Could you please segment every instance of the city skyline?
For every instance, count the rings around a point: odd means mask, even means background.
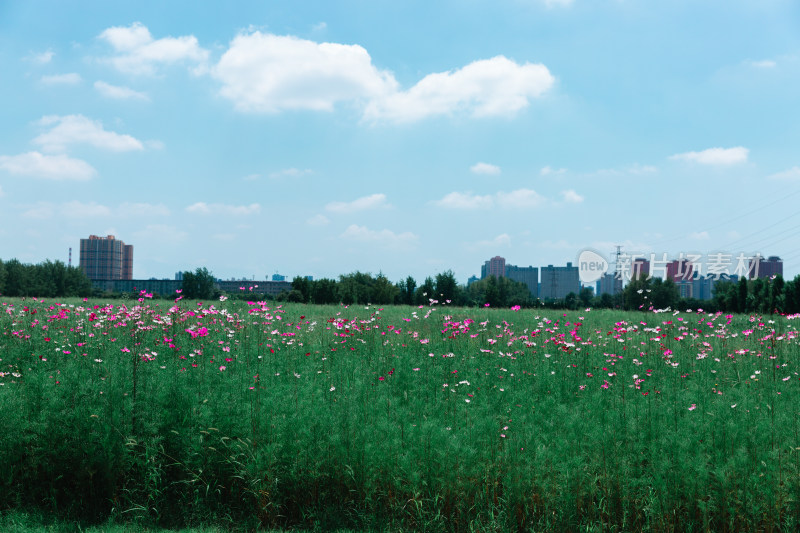
[[[800,273],[800,225],[794,205],[800,194],[800,114],[794,89],[800,81],[800,5],[792,2],[672,2],[664,6],[638,1],[598,3],[585,0],[515,0],[395,4],[354,2],[243,2],[234,10],[221,3],[153,2],[119,5],[86,1],[14,0],[0,4],[0,93],[6,101],[0,133],[0,255],[29,263],[68,259],[68,249],[88,235],[114,235],[136,246],[135,278],[171,276],[178,269],[206,267],[221,279],[267,276],[274,272],[330,278],[357,270],[383,274],[394,280],[452,270],[460,281],[476,274],[487,257],[502,256],[512,265],[576,265],[579,251],[592,248],[608,258],[619,244],[629,253],[677,255],[683,253],[780,256],[786,280]]]

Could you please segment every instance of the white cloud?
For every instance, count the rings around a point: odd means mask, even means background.
[[[144,150],[142,142],[129,135],[106,131],[99,121],[94,121],[81,115],[68,115],[66,116],[45,116],[39,121],[40,125],[53,127],[48,131],[36,137],[33,142],[42,146],[45,151],[63,151],[67,145],[85,143],[98,148],[121,152],[121,151]]]
[[[386,229],[378,231],[369,229],[365,226],[361,226],[354,224],[348,227],[339,237],[347,240],[371,243],[375,243],[390,248],[400,247],[404,248],[414,244],[418,240],[418,236],[410,232],[405,232],[398,234]]]
[[[770,175],[768,179],[778,180],[785,181],[800,181],[800,166],[795,166],[787,170]]]
[[[134,203],[126,202],[121,204],[115,213],[121,216],[126,217],[165,217],[170,215],[170,211],[164,204]]]
[[[759,60],[757,61],[749,61],[749,65],[754,67],[763,69],[774,68],[777,66],[777,62],[773,60]]]
[[[163,142],[158,140],[147,140],[143,142],[145,143],[144,144],[147,148],[155,150],[160,150],[164,149],[165,146]]]
[[[312,27],[312,31],[323,31],[328,28],[327,27],[327,23],[323,21],[315,24]]]
[[[688,152],[669,156],[673,160],[682,160],[709,165],[729,165],[747,162],[749,150],[741,146],[732,148],[712,148],[697,152]]]
[[[477,117],[511,116],[528,106],[531,98],[540,97],[554,85],[555,80],[545,65],[528,63],[521,65],[503,56],[497,56],[491,59],[475,61],[458,70],[429,74],[407,91],[386,93],[382,98],[373,99],[366,108],[365,117],[372,120],[388,120],[398,122],[410,122],[434,116],[451,115],[457,112]]]
[[[379,193],[368,196],[359,198],[351,202],[331,202],[324,207],[328,211],[338,213],[349,213],[364,210],[390,207],[390,205],[386,203],[386,195]]]
[[[241,34],[234,38],[218,63],[211,69],[212,75],[222,83],[221,95],[231,100],[238,111],[274,113],[286,110],[332,111],[338,103],[364,105],[364,118],[374,121],[410,122],[433,116],[462,112],[475,117],[510,116],[527,106],[531,98],[538,97],[551,88],[555,80],[544,65],[527,63],[521,65],[503,56],[473,62],[460,69],[427,75],[407,91],[402,91],[393,74],[374,65],[368,52],[361,46],[326,42],[320,43],[291,36],[281,36],[256,31]]]
[[[42,220],[52,218],[56,209],[54,205],[48,202],[38,202],[37,204],[27,207],[21,214],[22,218],[34,219],[40,219]]]
[[[306,223],[311,226],[322,226],[326,225],[330,222],[328,218],[321,214],[318,214],[313,217],[309,218]]]
[[[103,81],[97,81],[94,83],[94,87],[103,97],[120,100],[136,100],[149,101],[149,98],[146,93],[136,91],[127,87],[111,85]]]
[[[439,207],[455,209],[478,209],[491,208],[494,202],[491,196],[484,196],[474,195],[470,193],[463,193],[455,191],[446,195],[435,203]]]
[[[31,53],[24,58],[29,61],[41,65],[49,63],[55,55],[52,50],[48,49],[47,51],[39,53]]]
[[[498,206],[508,208],[532,208],[541,206],[546,202],[546,198],[542,196],[532,189],[519,189],[509,193],[501,192],[496,193]]]
[[[96,173],[95,169],[83,160],[71,158],[65,155],[45,155],[35,151],[13,156],[0,156],[0,168],[12,174],[36,177],[55,180],[74,180],[81,181],[91,179]]]
[[[185,62],[197,65],[202,65],[207,61],[209,52],[199,46],[197,39],[193,36],[169,37],[154,40],[147,27],[138,22],[126,27],[111,27],[100,33],[99,38],[109,43],[118,54],[109,59],[112,65],[120,71],[131,74],[154,74],[159,66]]]
[[[80,75],[76,73],[65,73],[67,74],[47,75],[41,77],[41,82],[48,85],[76,85],[82,82],[82,79]]]
[[[501,171],[500,167],[495,165],[482,162],[480,162],[470,167],[470,171],[476,174],[495,175],[500,175]]]
[[[538,244],[543,248],[553,249],[558,250],[574,250],[578,247],[575,244],[571,243],[564,239],[553,241],[548,239]]]
[[[130,217],[134,216],[155,217],[161,217],[170,215],[169,209],[162,204],[132,203],[122,203],[117,209],[93,202],[69,201],[57,205],[47,202],[41,202],[27,209],[22,215],[28,218],[36,218],[43,219],[50,218],[57,214],[62,217],[69,218],[115,217]]]
[[[690,233],[688,237],[693,240],[706,240],[710,239],[710,234],[706,231],[702,231],[700,232],[694,232]]]
[[[509,247],[511,244],[511,238],[507,233],[503,233],[490,240],[484,240],[478,241],[471,245],[468,245],[467,248],[473,250],[479,248],[488,248]]]
[[[301,177],[307,175],[313,174],[313,170],[307,169],[288,168],[282,170],[270,173],[269,177],[273,179],[277,179],[286,177],[289,178]]]
[[[544,166],[540,171],[540,176],[557,175],[563,174],[567,171],[566,170],[565,168],[555,169],[549,166]]]
[[[59,207],[59,211],[62,216],[72,218],[109,217],[112,213],[111,209],[95,202],[84,203],[79,201],[71,201],[63,204]]]
[[[657,167],[650,165],[641,165],[637,163],[627,168],[627,172],[631,174],[638,175],[649,174],[653,173],[657,171]]]
[[[145,242],[151,245],[156,243],[163,244],[173,244],[187,239],[190,234],[181,228],[164,224],[147,225],[144,229],[133,232],[135,239],[140,242]]]
[[[333,43],[319,43],[290,36],[280,36],[257,32],[241,34],[234,38],[216,66],[212,70],[213,75],[222,82],[221,95],[233,101],[236,110],[272,113],[284,110],[303,109],[331,112],[337,102],[350,102],[364,98],[374,98],[395,90],[396,81],[390,73],[378,70],[372,63],[368,52],[362,46]]]
[[[580,203],[584,201],[584,197],[580,195],[570,188],[569,190],[565,190],[561,192],[564,201],[568,203]]]
[[[471,192],[463,193],[456,191],[448,194],[438,201],[434,202],[437,206],[450,209],[485,209],[490,208],[496,205],[503,208],[531,208],[538,207],[547,203],[547,199],[531,189],[519,189],[511,192],[498,192],[493,195],[473,195]]]
[[[209,204],[202,202],[198,202],[185,208],[186,212],[203,215],[220,215],[247,216],[260,213],[261,208],[259,204],[255,203],[244,206],[239,206],[213,203]]]

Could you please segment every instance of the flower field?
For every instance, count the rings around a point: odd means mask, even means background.
[[[238,529],[338,528],[423,531],[519,530],[794,531],[800,527],[800,338],[795,317],[710,314],[696,310],[648,313],[456,308],[433,301],[424,307],[278,305],[272,302],[152,300],[143,295],[137,302],[6,300],[0,305],[0,495],[0,512],[36,512],[85,523],[117,522],[169,528],[211,524]]]

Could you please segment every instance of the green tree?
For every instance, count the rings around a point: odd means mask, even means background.
[[[305,302],[309,302],[311,299],[311,295],[312,289],[310,280],[303,276],[295,276],[292,282],[291,286],[293,291],[299,291],[301,298],[300,300],[288,300],[290,301]]]
[[[371,301],[376,304],[385,305],[394,303],[398,293],[398,289],[386,276],[381,273],[379,273],[374,282],[372,289],[372,296]]]
[[[788,314],[795,314],[800,312],[800,274],[792,280],[786,283],[784,287],[784,312]]]
[[[289,302],[296,303],[301,303],[305,302],[304,296],[298,289],[293,289],[285,294],[285,300]]]
[[[311,302],[318,304],[334,304],[339,302],[337,287],[337,283],[334,279],[323,278],[312,282],[311,295]]]
[[[5,264],[6,275],[5,286],[5,295],[10,297],[17,296],[28,296],[33,294],[29,292],[29,278],[30,274],[28,268],[16,259],[12,259]]]
[[[652,278],[648,276],[642,276],[633,279],[627,284],[623,290],[623,305],[626,310],[636,310],[647,311],[651,305],[650,297]]]
[[[414,305],[415,293],[417,286],[416,280],[410,275],[405,279],[405,288],[404,303],[410,305]]]
[[[713,297],[712,299],[716,308],[722,311],[738,312],[738,292],[737,285],[730,281],[719,281],[713,284]]]
[[[5,285],[7,272],[6,271],[5,265],[1,259],[0,262],[0,295],[4,294],[5,292]]]
[[[66,271],[65,284],[65,295],[85,297],[92,295],[93,290],[91,281],[80,268],[68,266]]]
[[[750,302],[748,312],[765,312],[768,305],[768,288],[764,279],[762,278],[757,278],[749,282],[750,295],[752,298],[748,301]]]
[[[680,294],[677,285],[670,279],[666,279],[656,278],[652,280],[650,288],[649,300],[654,309],[660,309],[675,308],[678,304],[680,298]]]
[[[211,273],[204,267],[198,268],[193,272],[187,271],[183,273],[182,288],[182,295],[188,299],[211,299],[218,296],[215,279]]]
[[[424,305],[428,304],[430,299],[434,298],[435,289],[434,280],[430,277],[426,277],[422,285],[418,287],[415,293],[415,305]]]
[[[588,287],[582,287],[578,294],[578,299],[580,302],[581,306],[585,308],[590,306],[590,304],[594,295],[594,291]]]
[[[784,295],[784,289],[785,283],[783,278],[781,275],[777,275],[771,282],[770,286],[769,309],[769,313],[782,312],[784,305],[785,296]]]
[[[564,303],[567,309],[573,310],[577,308],[578,298],[574,292],[569,292],[565,298]]]
[[[599,307],[602,308],[610,309],[614,307],[614,298],[612,294],[608,293],[603,293],[600,297],[600,301]]]
[[[438,302],[444,303],[448,301],[453,302],[459,298],[459,287],[452,270],[446,270],[448,271],[436,275],[435,282],[434,299],[440,300]]]
[[[737,303],[737,307],[736,311],[740,313],[744,313],[748,311],[748,296],[749,290],[747,276],[741,276],[738,285]]]
[[[359,271],[354,272],[346,275],[340,275],[338,286],[337,284],[339,300],[346,305],[371,303],[373,296],[373,289],[375,282],[370,273],[363,273]]]

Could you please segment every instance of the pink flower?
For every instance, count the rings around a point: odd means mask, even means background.
[[[691,406],[687,409],[690,411],[691,411],[695,410],[697,406],[695,405],[697,404],[691,404]]]
[[[221,371],[225,371],[226,370],[226,366],[223,365],[219,367],[220,372]]]

